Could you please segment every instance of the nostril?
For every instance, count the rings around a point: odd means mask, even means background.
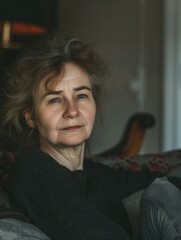
[[[77,115],[78,114],[78,110],[76,104],[72,103],[71,104],[67,104],[65,111],[65,116],[69,117],[73,117]]]

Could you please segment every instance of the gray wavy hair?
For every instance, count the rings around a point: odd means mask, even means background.
[[[106,66],[100,57],[92,47],[78,39],[62,37],[60,33],[55,33],[52,35],[48,36],[42,41],[28,49],[24,49],[18,60],[11,71],[7,76],[6,80],[8,83],[5,90],[5,99],[6,99],[1,111],[1,129],[10,137],[19,141],[26,139],[29,135],[30,137],[32,129],[26,124],[23,114],[23,110],[30,109],[33,114],[34,108],[34,98],[37,87],[43,79],[45,82],[45,87],[48,87],[48,84],[59,76],[65,63],[71,62],[77,65],[87,72],[91,79],[94,99],[99,110],[100,100],[100,93],[108,76]]]

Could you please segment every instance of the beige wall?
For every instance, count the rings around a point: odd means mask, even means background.
[[[153,113],[157,120],[157,125],[153,130],[149,130],[146,136],[145,143],[142,152],[151,152],[160,150],[160,139],[161,85],[161,62],[160,64],[161,54],[161,1],[157,0],[69,0],[60,0],[58,8],[58,23],[62,30],[67,32],[76,37],[80,37],[84,40],[93,43],[107,63],[112,74],[111,80],[109,84],[104,98],[103,123],[97,123],[92,137],[92,152],[97,153],[114,145],[118,140],[122,134],[126,122],[130,115],[139,111],[147,111]],[[132,87],[136,83],[137,88],[136,92]],[[140,80],[140,68],[143,74]]]

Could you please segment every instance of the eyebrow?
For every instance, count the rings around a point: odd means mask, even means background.
[[[53,91],[45,92],[47,93],[43,94],[42,98],[43,100],[46,96],[53,95],[58,95],[64,91],[62,90],[58,91]],[[73,88],[73,89],[75,92],[80,91],[85,89],[89,91],[93,91],[92,90],[90,87],[84,86],[79,86],[81,87]]]
[[[89,87],[85,86],[81,86],[76,88],[75,88],[72,90],[77,91],[84,90],[85,89],[89,91],[91,91],[93,90]]]

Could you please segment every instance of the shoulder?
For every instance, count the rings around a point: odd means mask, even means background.
[[[17,177],[25,177],[29,175],[31,176],[36,175],[47,175],[58,176],[62,173],[66,173],[66,169],[50,156],[47,154],[39,150],[30,150],[22,152],[21,152],[17,157],[13,170],[13,175]]]
[[[52,165],[58,165],[58,163],[49,155],[39,150],[33,149],[31,150],[29,150],[21,152],[17,157],[17,159],[16,163],[20,165],[22,164],[26,165],[31,166],[35,165],[46,166],[48,165],[48,167]]]
[[[31,150],[26,150],[19,153],[17,157],[17,161],[28,161],[30,158],[33,162],[33,160],[41,159],[40,160],[42,159],[47,160],[45,159],[50,159],[51,157],[47,154],[37,149],[29,149]]]
[[[8,186],[10,194],[16,196],[18,192],[20,197],[22,192],[23,193],[28,195],[36,192],[39,195],[40,189],[46,189],[49,187],[53,188],[52,186],[59,184],[60,185],[65,184],[65,181],[69,181],[70,177],[65,168],[56,162],[53,158],[46,154],[40,151],[34,150],[23,152],[18,155],[16,162],[12,171],[10,181]]]

